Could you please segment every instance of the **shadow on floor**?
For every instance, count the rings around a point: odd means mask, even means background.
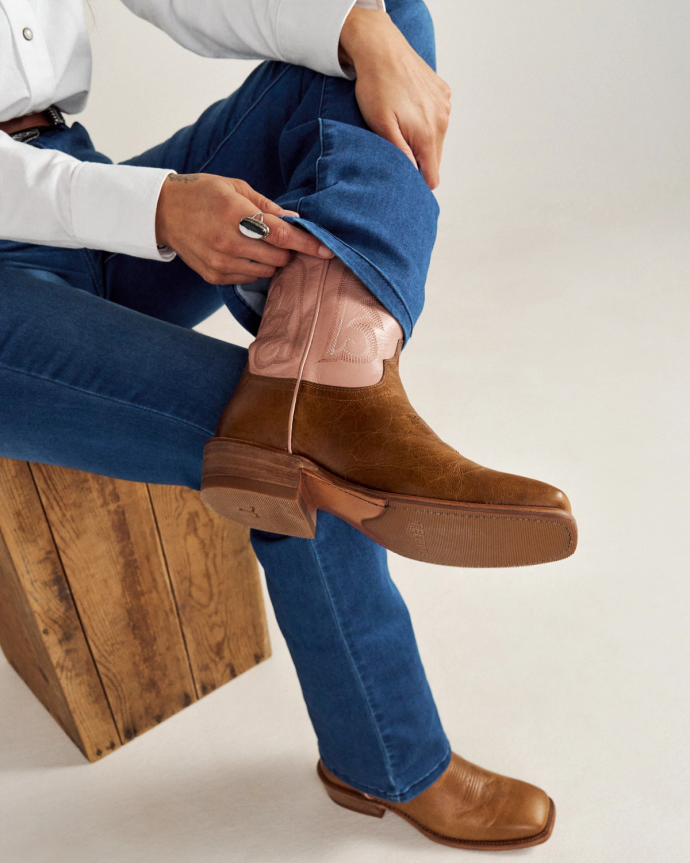
[[[6,661],[0,653],[0,772],[28,770],[34,768],[45,769],[71,767],[88,764],[86,759]]]
[[[171,863],[182,863],[192,859],[215,860],[250,860],[255,863],[312,859],[353,861],[359,857],[358,849],[367,849],[367,860],[398,860],[401,854],[430,849],[430,843],[393,815],[377,819],[351,813],[331,803],[322,788],[313,765],[302,758],[284,758],[269,764],[265,761],[233,763],[226,758],[224,763],[217,764],[210,770],[201,764],[192,773],[182,767],[172,775],[141,776],[137,782],[128,770],[129,786],[124,813],[120,793],[108,790],[89,815],[98,826],[98,838],[90,850],[81,845],[82,859],[101,859],[102,847],[128,847],[133,859],[159,859]],[[123,831],[130,841],[123,843]]]

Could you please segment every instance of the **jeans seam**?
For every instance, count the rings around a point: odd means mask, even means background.
[[[311,550],[317,565],[334,619],[346,650],[348,659],[354,672],[368,709],[385,762],[386,768],[391,785],[395,788],[395,782],[393,778],[389,754],[374,710],[370,701],[369,695],[365,686],[342,627],[328,583],[320,560],[312,540]]]
[[[325,154],[325,147],[324,124],[322,116],[326,93],[326,88],[328,81],[328,77],[324,75],[318,113],[320,152],[315,164],[315,189],[313,194],[317,194],[320,190],[320,164]],[[415,321],[404,298],[397,289],[375,264],[364,255],[350,245],[329,232],[327,232],[369,265],[389,287],[403,307],[408,317],[412,329]],[[297,201],[296,208],[299,213],[302,202],[309,195],[304,195]],[[370,134],[377,134],[370,130]],[[321,230],[327,230],[321,226]]]
[[[439,759],[429,771],[421,777],[412,782],[395,794],[389,796],[398,798],[403,797],[415,786],[423,782],[439,768],[439,766],[453,753],[449,745],[445,751],[443,757]],[[383,796],[386,792],[367,785],[341,771],[331,771],[344,781],[348,781],[354,788],[356,783],[362,787],[358,790],[366,789],[366,793],[372,792],[376,796]],[[400,802],[398,799],[390,802]],[[326,765],[329,770],[331,769]]]
[[[98,272],[94,266],[88,249],[82,248],[80,250],[84,259],[97,295],[105,299],[105,287],[104,280],[98,277]]]
[[[282,78],[289,71],[291,67],[287,64],[286,67],[259,95],[246,110],[232,128],[222,140],[208,158],[202,163],[196,172],[203,172],[205,168],[209,165],[228,141],[232,137],[248,115],[252,112],[268,93]]]
[[[406,302],[395,287],[380,269],[365,255],[320,225],[317,226],[331,236],[340,243],[351,251],[370,266],[375,272],[386,284],[391,289],[402,305],[409,319],[411,327],[413,327],[413,319]]]
[[[0,368],[35,379],[41,380],[96,398],[124,405],[130,408],[157,415],[192,428],[197,429],[207,435],[212,435],[211,431],[187,420],[182,419],[155,409],[135,404],[133,402],[97,393],[82,387],[77,386],[43,375],[17,368],[0,361]]]
[[[321,95],[317,118],[319,126],[319,143],[320,147],[319,154],[315,163],[314,172],[315,170],[315,188],[313,194],[317,194],[320,188],[319,167],[324,151],[323,124],[321,114],[322,114],[325,94],[326,79],[325,76],[322,85]],[[298,213],[300,210],[300,206],[305,197],[304,195],[297,201],[296,208]]]
[[[318,113],[320,151],[315,166],[315,181],[316,185],[315,190],[315,195],[320,190],[320,175],[319,173],[320,165],[324,152],[323,124],[322,117],[324,103],[327,79],[324,77],[322,84]]]
[[[315,171],[315,178],[316,186],[314,194],[320,192],[320,183],[319,166],[325,154],[324,124],[321,115],[325,98],[325,94],[327,79],[324,78],[318,116],[320,145],[320,152],[316,162]],[[410,321],[411,327],[413,324],[413,319],[406,302],[396,288],[386,277],[367,257],[339,238],[335,238],[365,261],[372,267],[391,289],[404,308]],[[296,209],[299,213],[301,203],[305,195],[298,202]],[[371,134],[375,135],[376,133],[369,130]]]

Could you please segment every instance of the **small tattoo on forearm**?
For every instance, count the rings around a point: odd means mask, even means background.
[[[169,181],[176,182],[191,183],[196,181],[200,178],[198,174],[182,175],[176,174],[172,174],[168,176]]]

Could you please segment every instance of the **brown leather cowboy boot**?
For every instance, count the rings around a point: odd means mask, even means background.
[[[201,497],[212,510],[232,520],[267,531],[301,537],[313,537],[318,509],[333,513],[385,547],[403,556],[439,564],[470,567],[516,566],[557,560],[574,553],[577,535],[568,500],[560,490],[541,482],[488,469],[467,459],[437,437],[410,405],[400,380],[398,366],[402,340],[401,327],[353,273],[338,259],[324,260],[297,254],[273,279],[258,336],[249,349],[249,363],[220,420],[216,434],[205,446]]]
[[[349,786],[330,773],[320,761],[317,766],[318,774],[332,800],[339,805],[360,813],[380,817],[388,810],[405,819],[431,840],[454,847],[481,850],[510,850],[541,844],[549,839],[555,822],[555,807],[553,802],[540,788],[481,769],[453,753],[449,767],[434,784],[407,803],[392,803],[360,792]]]

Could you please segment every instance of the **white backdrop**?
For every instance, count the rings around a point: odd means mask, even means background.
[[[437,31],[439,70],[453,88],[454,115],[447,142],[445,169],[439,197],[445,208],[444,225],[464,214],[488,214],[524,220],[526,213],[542,212],[541,221],[556,219],[567,208],[610,211],[662,193],[676,194],[690,182],[687,153],[690,136],[690,7],[682,0],[558,0],[489,0],[430,0]],[[232,91],[246,76],[252,63],[197,58],[111,0],[90,0],[95,67],[91,102],[80,118],[91,131],[96,144],[117,161],[145,149],[196,118],[206,105]]]
[[[420,647],[448,734],[457,751],[485,766],[543,785],[556,800],[559,816],[552,841],[528,854],[548,863],[685,861],[690,857],[688,713],[690,709],[687,534],[690,235],[690,5],[680,0],[430,0],[438,35],[439,70],[453,88],[454,111],[442,168],[440,232],[429,279],[427,307],[404,358],[403,373],[413,402],[422,415],[465,455],[493,467],[540,477],[567,490],[580,525],[582,542],[574,558],[550,566],[516,571],[477,572],[436,568],[393,557],[391,568],[412,612]],[[332,807],[314,777],[315,746],[286,650],[272,620],[274,658],[96,765],[88,766],[8,667],[0,663],[0,815],[6,858],[29,863],[292,861],[419,861],[469,858],[472,854],[432,845],[391,816],[375,822]],[[194,58],[113,0],[91,0],[95,74],[90,105],[81,117],[98,147],[117,161],[163,139],[241,83],[252,64]],[[248,344],[248,337],[223,311],[200,327],[207,333]]]

